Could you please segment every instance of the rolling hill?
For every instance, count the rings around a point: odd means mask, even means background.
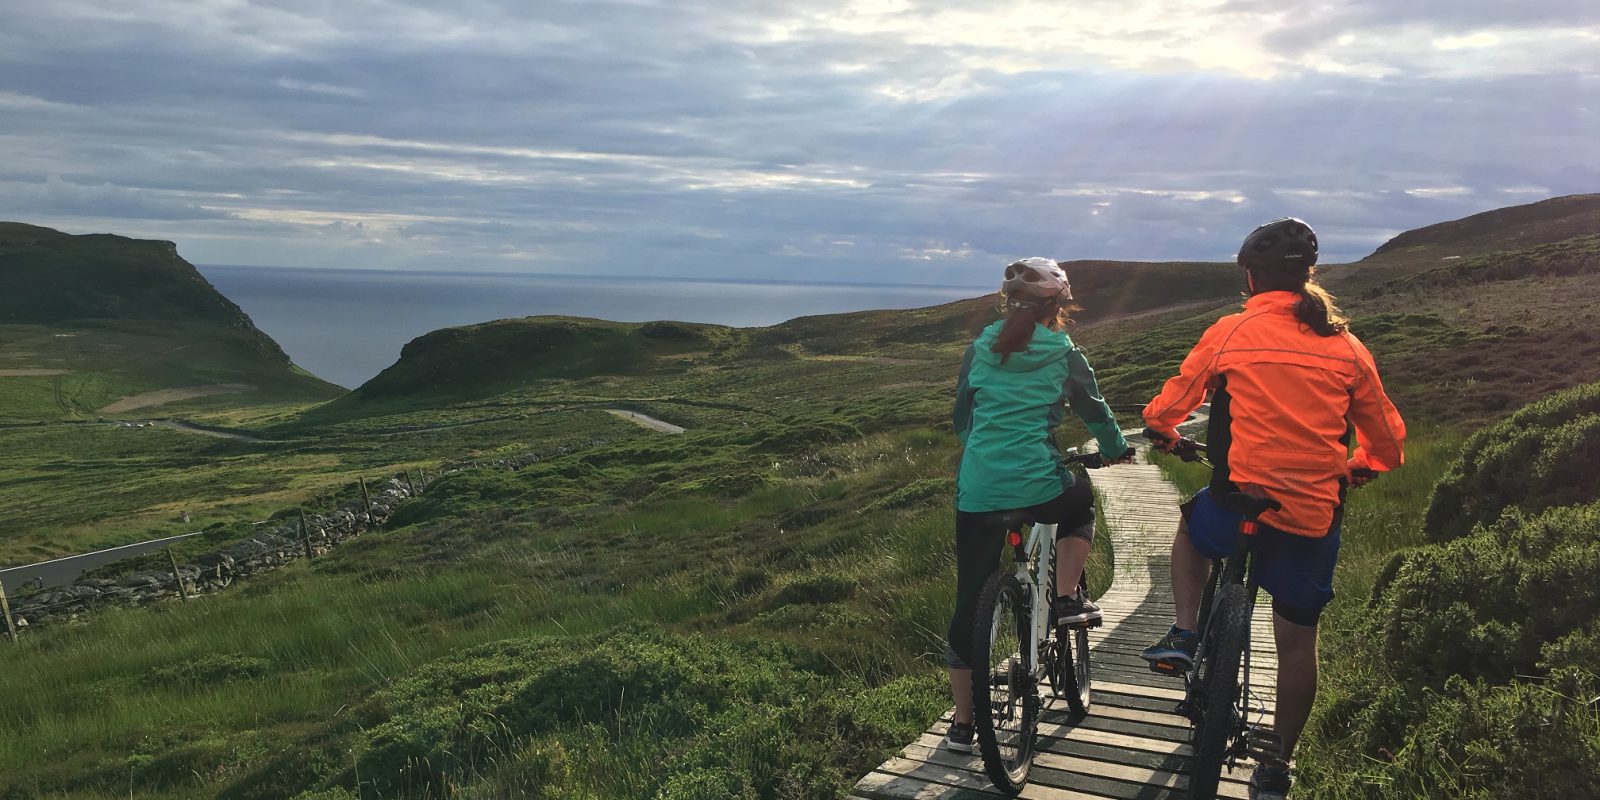
[[[8,463],[47,451],[21,471],[27,490],[0,500],[56,527],[138,506],[158,490],[170,505],[213,491],[315,509],[356,475],[439,462],[461,467],[399,510],[391,527],[201,602],[118,612],[0,653],[0,668],[16,688],[1,697],[0,792],[23,798],[200,797],[353,800],[358,797],[834,797],[948,706],[937,654],[950,599],[949,504],[957,448],[946,421],[956,363],[972,332],[995,316],[993,296],[922,309],[804,317],[761,329],[531,317],[435,331],[410,343],[394,366],[355,391],[300,414],[275,416],[268,443],[14,438]],[[1325,618],[1326,695],[1301,754],[1304,798],[1461,797],[1445,779],[1456,766],[1493,777],[1506,796],[1538,796],[1538,774],[1579,782],[1599,773],[1600,739],[1576,696],[1593,696],[1594,590],[1592,529],[1600,482],[1583,467],[1596,442],[1595,388],[1600,379],[1600,305],[1594,286],[1595,195],[1502,210],[1403,234],[1360,263],[1329,267],[1328,277],[1413,429],[1406,468],[1365,488],[1349,508],[1335,603]],[[1140,405],[1216,316],[1238,306],[1239,276],[1232,265],[1067,263],[1083,306],[1072,334],[1088,351],[1110,401]],[[99,480],[77,482],[58,464],[66,448],[105,449]],[[666,435],[605,412],[632,409],[686,428]],[[1535,656],[1527,641],[1562,643]],[[1406,647],[1417,636],[1449,647]]]
[[[168,242],[135,240],[113,235],[75,235],[19,223],[0,223],[0,408],[0,421],[37,421],[113,415],[182,403],[191,408],[321,401],[339,393],[336,387],[295,367],[276,342],[257,329],[246,314],[212,287]]]

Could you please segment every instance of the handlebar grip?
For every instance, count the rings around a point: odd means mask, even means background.
[[[1352,477],[1367,479],[1375,479],[1380,473],[1375,469],[1364,467],[1352,469],[1351,472]]]
[[[1171,440],[1170,438],[1161,433],[1156,431],[1152,428],[1146,426],[1141,433],[1146,439],[1159,444],[1165,444]]]

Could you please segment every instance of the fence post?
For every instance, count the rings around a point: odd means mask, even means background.
[[[0,582],[0,609],[3,613],[10,639],[15,644],[18,640],[18,635],[8,600],[5,594],[5,588],[3,582]]]
[[[417,495],[416,487],[412,479],[409,471],[405,471],[401,473],[404,478],[412,496]]]
[[[180,570],[170,546],[164,549],[168,555],[174,577],[181,597],[183,601],[187,602],[190,598],[186,588],[182,582],[182,578]]]
[[[364,508],[367,525],[371,527],[374,523],[372,513],[370,497],[367,484],[364,477],[358,477],[363,497]]]
[[[304,546],[305,554],[308,559],[314,558],[314,550],[308,533],[303,508],[299,513],[298,527],[300,536]]]

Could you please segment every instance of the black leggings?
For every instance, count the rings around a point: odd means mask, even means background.
[[[956,516],[955,554],[957,570],[956,604],[947,633],[946,664],[952,668],[967,669],[971,659],[971,640],[975,623],[974,616],[979,596],[989,577],[1000,565],[1006,531],[998,522],[1003,512],[958,512]],[[1025,509],[1037,523],[1057,525],[1056,538],[1077,537],[1092,542],[1095,529],[1094,497],[1088,480],[1080,475],[1062,494],[1047,502]]]

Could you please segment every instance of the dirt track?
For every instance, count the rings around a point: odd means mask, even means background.
[[[213,385],[167,389],[147,392],[120,399],[100,409],[98,413],[119,413],[217,394],[238,393],[254,390],[254,386],[243,384],[219,384]]]
[[[606,409],[607,412],[632,421],[660,432],[672,434],[682,434],[685,429],[640,413],[626,410],[612,409]]]

